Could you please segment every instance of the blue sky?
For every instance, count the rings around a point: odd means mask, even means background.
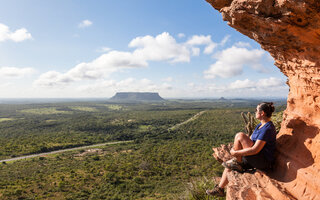
[[[268,98],[277,97],[286,97],[288,93],[288,87],[285,83],[287,78],[273,64],[273,59],[268,53],[261,49],[260,45],[230,27],[223,21],[220,13],[215,10],[204,0],[166,0],[158,1],[148,0],[122,1],[100,0],[89,1],[81,0],[12,0],[8,1],[0,0],[0,98],[30,98],[111,97],[117,92],[159,92],[162,97],[169,98],[205,98],[264,97]]]

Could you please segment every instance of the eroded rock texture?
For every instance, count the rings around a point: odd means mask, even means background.
[[[241,187],[247,187],[246,183],[251,184],[257,184],[256,188],[263,189],[267,193],[255,191],[249,189],[240,195],[234,195],[235,198],[246,199],[320,199],[320,136],[319,132],[320,126],[320,0],[207,0],[213,7],[221,12],[223,18],[232,27],[244,34],[260,43],[262,48],[269,52],[275,60],[275,64],[288,78],[288,83],[290,90],[288,95],[287,108],[283,117],[284,118],[280,132],[277,137],[278,145],[277,165],[273,174],[266,176],[264,173],[256,172],[258,174],[240,176]],[[257,183],[248,177],[252,178],[256,177]],[[228,199],[234,199],[229,194]],[[277,196],[276,194],[285,194]],[[278,188],[277,193],[275,188]]]

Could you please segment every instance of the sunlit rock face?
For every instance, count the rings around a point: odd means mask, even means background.
[[[270,175],[274,184],[289,199],[320,199],[320,138],[319,134],[320,122],[320,0],[207,0],[210,4],[222,14],[223,20],[227,21],[229,25],[238,31],[258,42],[264,50],[268,51],[275,61],[275,65],[280,69],[282,73],[288,77],[288,84],[290,88],[287,103],[287,108],[285,112],[281,130],[277,137],[278,139],[278,146],[277,165],[273,174]],[[259,195],[258,192],[247,191],[247,198],[244,192],[240,199],[252,199],[254,195],[256,199],[284,199],[285,197],[279,197],[272,196],[273,190],[271,186],[267,196]],[[234,199],[229,194],[227,199]],[[265,183],[261,184],[268,188]]]

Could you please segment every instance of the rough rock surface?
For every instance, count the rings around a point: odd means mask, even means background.
[[[206,0],[222,14],[223,20],[227,21],[230,26],[260,43],[262,48],[269,52],[275,60],[275,64],[288,78],[289,91],[286,110],[283,116],[282,127],[277,137],[278,144],[277,149],[277,164],[273,173],[267,175],[260,172],[229,177],[233,180],[230,185],[236,184],[238,188],[233,195],[228,195],[228,199],[320,199],[320,146],[320,137],[319,133],[320,125],[320,0]],[[262,187],[264,192],[258,193]],[[246,193],[241,190],[247,188]],[[257,189],[249,189],[252,187]]]

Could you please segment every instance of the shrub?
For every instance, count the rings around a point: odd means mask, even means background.
[[[179,199],[188,200],[198,200],[223,199],[225,198],[220,198],[208,196],[206,193],[207,188],[208,189],[212,189],[216,184],[216,182],[212,179],[210,180],[205,177],[201,178],[192,179],[187,185],[186,188],[185,196],[180,197]]]

